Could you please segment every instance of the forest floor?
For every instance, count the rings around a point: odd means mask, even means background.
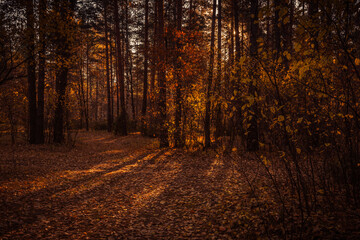
[[[243,160],[242,169],[252,175],[241,174],[231,161],[226,161],[213,151],[205,152],[187,152],[183,150],[167,149],[158,149],[158,140],[134,134],[124,137],[117,137],[105,132],[80,132],[75,147],[48,145],[34,146],[25,144],[13,146],[4,144],[0,145],[0,213],[0,239],[105,239],[109,240],[122,239],[246,239],[269,238],[275,235],[281,236],[285,230],[280,223],[285,221],[275,214],[280,207],[269,197],[255,198],[252,187],[262,180],[262,174],[252,162]],[[259,193],[268,194],[260,189]]]

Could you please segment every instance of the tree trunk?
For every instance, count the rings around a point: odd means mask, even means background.
[[[116,36],[115,39],[115,67],[116,85],[116,108],[117,118],[119,118],[120,114],[120,97],[119,92],[120,94],[119,87],[120,76],[118,64],[119,64],[119,60],[117,48],[118,43],[117,45]]]
[[[82,54],[80,57],[80,64],[79,68],[80,82],[79,90],[80,98],[80,104],[81,108],[80,113],[81,114],[80,121],[80,127],[82,130],[83,126],[83,120],[85,117],[85,99],[84,84],[83,80],[82,65]]]
[[[111,36],[112,36],[111,32],[110,30],[109,37],[109,49],[110,71],[110,80],[111,98],[111,110],[112,122],[114,118],[114,92],[116,93],[116,91],[114,91],[114,86],[113,83],[114,83],[113,79],[113,49],[112,45],[113,45]],[[111,30],[111,27],[110,28]]]
[[[58,68],[56,72],[56,92],[58,97],[56,104],[54,120],[54,143],[64,143],[64,122],[65,100],[68,72],[68,63],[65,62],[70,58],[70,42],[71,40],[67,37],[71,34],[65,34],[63,29],[58,26],[66,26],[67,31],[72,31],[70,23],[72,15],[73,9],[75,6],[76,1],[72,0],[66,1],[56,2],[55,9],[59,17],[58,21],[61,21],[61,25],[56,23],[57,28],[56,31],[57,33],[55,41],[56,45],[56,53],[59,57]]]
[[[98,120],[98,107],[99,103],[98,105],[99,93],[99,78],[95,78],[96,82],[95,97],[94,108],[95,108],[94,112],[95,110],[95,122],[99,121]]]
[[[129,25],[128,10],[128,0],[126,0],[125,3],[126,4],[125,11],[125,28],[126,56],[126,60],[128,80],[128,84],[130,87],[131,106],[132,112],[132,119],[135,124],[136,118],[136,112],[134,98],[134,84],[133,73],[132,68],[133,70],[132,55],[130,41]]]
[[[158,104],[160,112],[160,117],[159,121],[160,129],[160,146],[161,148],[169,146],[168,135],[167,119],[166,96],[166,85],[165,54],[165,47],[164,24],[164,6],[163,0],[156,0],[157,7],[158,29],[157,34],[158,32],[158,53],[160,65],[158,73],[159,93]]]
[[[209,63],[207,87],[205,113],[204,131],[205,135],[205,148],[209,148],[211,144],[210,114],[211,108],[211,92],[213,76],[214,60],[215,37],[215,32],[216,10],[216,0],[213,0],[213,11],[212,16],[211,33],[210,54],[210,59]]]
[[[106,61],[106,77],[107,97],[107,128],[108,132],[111,132],[112,131],[113,119],[111,105],[111,88],[110,84],[109,65],[109,55],[108,32],[107,15],[107,11],[108,5],[107,0],[104,0],[103,5],[104,3],[104,7],[105,33],[105,41]]]
[[[45,37],[46,35],[45,31],[46,31],[45,27],[46,15],[46,0],[39,0],[39,56],[38,79],[38,94],[37,117],[37,130],[36,128],[37,133],[36,140],[38,144],[44,144],[44,92],[45,72],[45,65],[46,45],[46,41]]]
[[[239,28],[239,8],[238,4],[239,4],[237,0],[232,0],[233,9],[234,19],[235,37],[235,58],[236,62],[240,61],[241,52]]]
[[[149,25],[148,21],[149,9],[149,0],[145,0],[145,24],[144,28],[145,32],[144,39],[144,69],[143,88],[143,93],[142,112],[142,134],[146,135],[146,122],[145,124],[146,118],[147,101],[148,85],[148,49],[149,51],[148,35]]]
[[[175,130],[174,135],[175,143],[175,147],[182,147],[184,142],[181,136],[181,132],[182,104],[182,92],[181,65],[180,57],[181,55],[181,42],[180,44],[181,39],[176,39],[176,47],[175,54],[176,52],[175,67],[176,88],[175,99]],[[176,3],[175,7],[176,13],[176,29],[179,33],[180,32],[182,28],[182,4],[183,6],[182,0],[178,0]]]
[[[56,106],[55,112],[54,131],[54,143],[63,143],[65,139],[64,138],[64,125],[65,99],[67,80],[68,68],[66,67],[62,67],[57,71],[56,78],[56,91],[58,96]]]
[[[118,75],[119,77],[118,82],[119,80],[120,94],[120,104],[121,110],[119,119],[120,121],[119,123],[121,128],[120,135],[125,136],[127,135],[127,117],[125,101],[125,95],[124,74],[124,60],[122,55],[121,46],[121,40],[119,26],[119,21],[118,4],[117,0],[114,0],[114,12],[115,34],[116,44],[117,56],[118,60],[117,61]]]
[[[221,14],[222,8],[222,0],[218,0],[218,37],[217,68],[217,76],[215,85],[215,89],[217,93],[217,99],[219,99],[220,99],[221,95],[221,84],[222,76],[221,61],[222,53],[221,55],[222,45],[221,39],[222,37],[222,18]],[[222,118],[221,101],[217,100],[216,109],[216,120],[215,125],[216,129],[215,134],[215,139],[218,140],[218,139],[222,134]]]
[[[287,16],[289,17],[289,22],[285,24],[284,25],[285,42],[284,45],[285,50],[291,55],[293,54],[293,46],[292,42],[293,34],[293,25],[294,5],[293,0],[288,0],[288,2],[287,6],[288,12]],[[285,67],[287,71],[289,68],[290,61],[285,56]]]
[[[90,117],[89,100],[90,102],[91,96],[91,90],[90,88],[91,86],[89,72],[89,47],[87,42],[86,49],[86,97],[85,99],[86,103],[85,107],[86,106],[85,110],[86,116],[85,114],[86,120],[86,130],[89,131]],[[90,94],[90,99],[89,97]]]
[[[157,7],[157,3],[155,4],[154,15],[154,35],[153,39],[152,56],[151,55],[152,61],[151,77],[150,84],[150,94],[151,92],[150,104],[152,103],[152,99],[154,99],[155,95],[155,80],[157,72],[158,64],[158,56],[157,52],[158,44],[158,18],[157,16],[158,12]],[[155,106],[151,106],[152,108]]]
[[[229,49],[229,62],[231,67],[233,67],[234,61],[234,45],[235,47],[234,38],[234,32],[235,28],[234,23],[234,8],[232,8],[231,11],[230,29],[229,36],[230,40]]]
[[[34,144],[37,142],[36,139],[37,116],[36,95],[36,76],[35,69],[36,71],[35,55],[34,57],[35,51],[35,37],[34,20],[34,16],[33,1],[26,1],[26,8],[27,30],[27,65],[28,97],[28,102],[29,124],[29,143]]]

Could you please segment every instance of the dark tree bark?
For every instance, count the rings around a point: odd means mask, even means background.
[[[288,0],[286,5],[288,12],[287,16],[289,20],[287,23],[284,23],[284,31],[283,31],[285,36],[284,37],[284,48],[291,56],[293,53],[293,45],[292,41],[293,35],[293,25],[294,9],[294,5],[293,0]],[[290,63],[288,58],[286,56],[285,58],[285,69],[287,70],[289,69],[289,65]]]
[[[108,4],[107,0],[104,0],[103,2],[104,6],[105,34],[105,41],[106,61],[106,77],[107,97],[107,128],[108,132],[111,132],[112,131],[113,119],[111,105],[111,92],[109,68],[109,55],[108,32],[107,13]]]
[[[239,11],[238,0],[232,0],[232,4],[234,17],[235,38],[235,59],[237,63],[240,60],[241,52],[240,38],[239,29]]]
[[[119,25],[119,21],[118,4],[117,0],[114,0],[114,13],[115,35],[116,43],[117,59],[117,64],[118,74],[119,78],[118,78],[120,90],[120,104],[121,110],[119,118],[120,122],[119,122],[121,130],[119,135],[126,136],[127,134],[127,117],[125,101],[125,94],[124,73],[124,61],[121,49],[121,39]]]
[[[205,115],[204,131],[205,135],[205,149],[210,147],[211,143],[210,115],[211,107],[211,92],[213,76],[214,60],[215,37],[215,32],[216,10],[216,0],[213,0],[213,11],[212,16],[211,33],[210,52],[210,56],[208,73],[206,98]]]
[[[160,146],[161,148],[169,146],[168,133],[167,121],[166,94],[166,90],[167,92],[166,86],[165,57],[165,47],[164,24],[164,4],[163,0],[156,0],[157,8],[158,29],[157,33],[158,47],[158,53],[160,65],[158,72],[159,93],[158,104],[160,112],[160,117],[159,121],[160,127]]]
[[[27,30],[27,75],[28,89],[28,103],[29,125],[29,143],[34,144],[36,143],[36,137],[37,117],[36,94],[36,75],[35,71],[36,67],[35,58],[35,40],[34,17],[34,10],[33,1],[26,1],[26,8]]]
[[[89,73],[89,44],[87,41],[86,50],[86,99],[85,97],[86,105],[85,115],[86,119],[86,131],[89,131],[90,119],[90,112],[89,103],[91,100],[91,95],[92,91],[91,88],[92,84],[91,81],[91,77]]]
[[[125,0],[125,38],[126,56],[126,60],[123,62],[126,62],[127,78],[129,83],[130,91],[131,103],[132,115],[132,119],[135,124],[136,118],[136,111],[134,97],[134,87],[133,68],[132,55],[130,41],[129,25],[128,8],[128,0]]]
[[[115,67],[116,85],[116,108],[117,118],[119,118],[120,114],[120,86],[119,81],[120,77],[119,66],[118,68],[119,63],[119,59],[118,55],[117,46],[116,36],[115,39],[114,53],[115,63]]]
[[[152,101],[153,98],[154,100],[155,92],[155,80],[157,72],[158,66],[158,56],[157,52],[158,44],[157,38],[158,40],[158,18],[157,16],[158,12],[157,8],[157,4],[155,1],[154,18],[154,24],[153,22],[154,28],[154,32],[153,43],[151,60],[152,62],[151,76],[150,85],[150,91],[152,98],[150,98],[150,104]]]
[[[85,95],[84,91],[82,69],[82,65],[80,65],[79,68],[80,81],[79,82],[79,96],[80,114],[80,127],[82,130],[83,126],[83,122],[85,114],[85,105],[84,98],[85,100],[84,93]],[[81,63],[81,60],[80,61]]]
[[[57,71],[56,78],[56,91],[58,96],[56,106],[55,112],[54,129],[54,143],[63,143],[65,139],[64,138],[64,123],[65,101],[65,97],[67,81],[68,69],[67,67],[60,67],[62,68]]]
[[[38,82],[38,93],[37,116],[37,130],[36,128],[37,133],[36,140],[38,144],[43,144],[44,142],[44,100],[45,66],[46,43],[45,35],[46,37],[45,21],[46,23],[46,0],[39,0],[39,6],[38,4],[39,10],[39,51]]]
[[[96,83],[95,84],[96,89],[95,90],[95,99],[94,106],[95,110],[94,108],[95,114],[95,122],[99,121],[98,120],[98,116],[99,112],[98,113],[99,101],[98,103],[99,97],[99,78],[95,78]]]
[[[149,0],[145,0],[145,18],[144,33],[145,31],[144,38],[144,69],[143,88],[143,92],[142,113],[142,134],[146,135],[146,122],[145,124],[146,118],[147,103],[148,83],[148,61],[149,41],[148,42],[149,26],[148,20],[149,12]]]
[[[251,118],[249,121],[250,125],[247,130],[248,134],[247,135],[247,151],[258,151],[259,147],[258,135],[257,114],[256,91],[256,86],[254,82],[257,81],[258,76],[256,62],[255,64],[255,59],[257,55],[258,46],[257,39],[259,35],[258,12],[258,0],[251,0],[251,4],[250,11],[251,15],[250,24],[250,55],[252,59],[252,66],[249,73],[250,78],[249,89],[249,95],[255,99],[254,102],[250,108],[250,114]]]
[[[174,135],[175,143],[175,147],[182,147],[183,145],[183,141],[181,137],[182,136],[181,132],[182,104],[182,90],[181,67],[181,63],[180,59],[181,53],[181,42],[180,44],[181,39],[176,39],[176,47],[175,54],[176,52],[175,67],[176,88],[175,99],[175,130]],[[176,30],[180,32],[182,29],[182,9],[183,5],[182,0],[178,0],[175,5],[176,9]]]
[[[266,38],[265,45],[267,50],[270,51],[271,49],[271,41],[272,37],[270,32],[271,32],[270,28],[271,24],[271,18],[272,17],[268,16],[266,18]],[[271,7],[270,3],[270,0],[266,0],[266,7],[269,12]]]
[[[116,93],[116,91],[114,91],[113,71],[113,47],[112,36],[111,31],[109,33],[109,53],[110,71],[110,79],[111,97],[111,115],[113,118],[114,120],[114,92]],[[111,30],[111,26],[110,26],[109,30]],[[115,86],[116,88],[116,85]]]
[[[55,42],[56,46],[56,53],[59,57],[58,64],[58,68],[56,72],[56,87],[57,99],[55,111],[54,122],[54,143],[63,143],[65,139],[64,138],[64,123],[65,101],[66,88],[68,79],[68,72],[69,70],[67,61],[70,57],[70,44],[71,40],[69,39],[70,33],[65,33],[63,29],[61,29],[59,25],[65,25],[68,32],[72,30],[71,22],[71,18],[76,1],[74,0],[68,0],[66,1],[56,2],[55,10],[58,15],[58,21],[61,21],[62,24],[54,23],[56,27],[57,25],[56,32]]]
[[[222,56],[221,52],[222,48],[222,40],[221,42],[222,34],[222,14],[221,16],[222,8],[222,0],[218,0],[218,37],[217,68],[217,76],[215,85],[215,89],[217,93],[218,98],[216,99],[220,99],[221,93],[222,70],[222,65],[221,67],[222,59],[221,61]],[[221,103],[218,101],[216,105],[216,117],[215,128],[216,126],[215,135],[215,139],[217,140],[222,134],[222,116]]]
[[[234,28],[235,30],[234,23],[234,9],[232,6],[231,11],[230,26],[229,39],[230,37],[229,52],[229,62],[231,67],[233,66],[234,62],[234,48],[235,44],[234,39]]]
[[[82,98],[82,106],[81,104],[82,110],[82,116],[85,120],[85,127],[88,132],[89,129],[89,121],[87,103],[87,90],[85,90],[84,81],[84,71],[83,69],[84,65],[83,60],[83,56],[81,53],[80,62],[80,86]]]

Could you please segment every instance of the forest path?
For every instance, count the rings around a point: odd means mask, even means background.
[[[1,171],[2,175],[0,185],[0,211],[2,216],[0,220],[0,239],[212,239],[237,239],[238,225],[229,218],[230,210],[238,209],[237,205],[225,197],[227,192],[233,192],[236,185],[237,196],[241,199],[247,194],[248,187],[239,183],[239,175],[227,161],[223,161],[213,153],[187,153],[182,150],[166,149],[157,149],[157,139],[145,138],[137,134],[117,138],[107,132],[80,132],[75,149],[51,145],[37,146],[24,145],[11,148],[10,146],[0,146]]]

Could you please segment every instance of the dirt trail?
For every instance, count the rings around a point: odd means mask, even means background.
[[[157,140],[134,135],[116,138],[109,133],[95,133],[80,133],[77,145],[74,149],[58,146],[19,146],[12,149],[7,146],[0,146],[1,169],[2,173],[0,185],[0,210],[2,216],[0,220],[0,239],[213,239],[234,239],[238,237],[235,229],[230,227],[226,215],[220,207],[226,204],[223,197],[232,181],[239,177],[227,163],[209,154],[192,154],[172,149],[157,150]],[[239,195],[246,194],[247,187],[237,184]]]

